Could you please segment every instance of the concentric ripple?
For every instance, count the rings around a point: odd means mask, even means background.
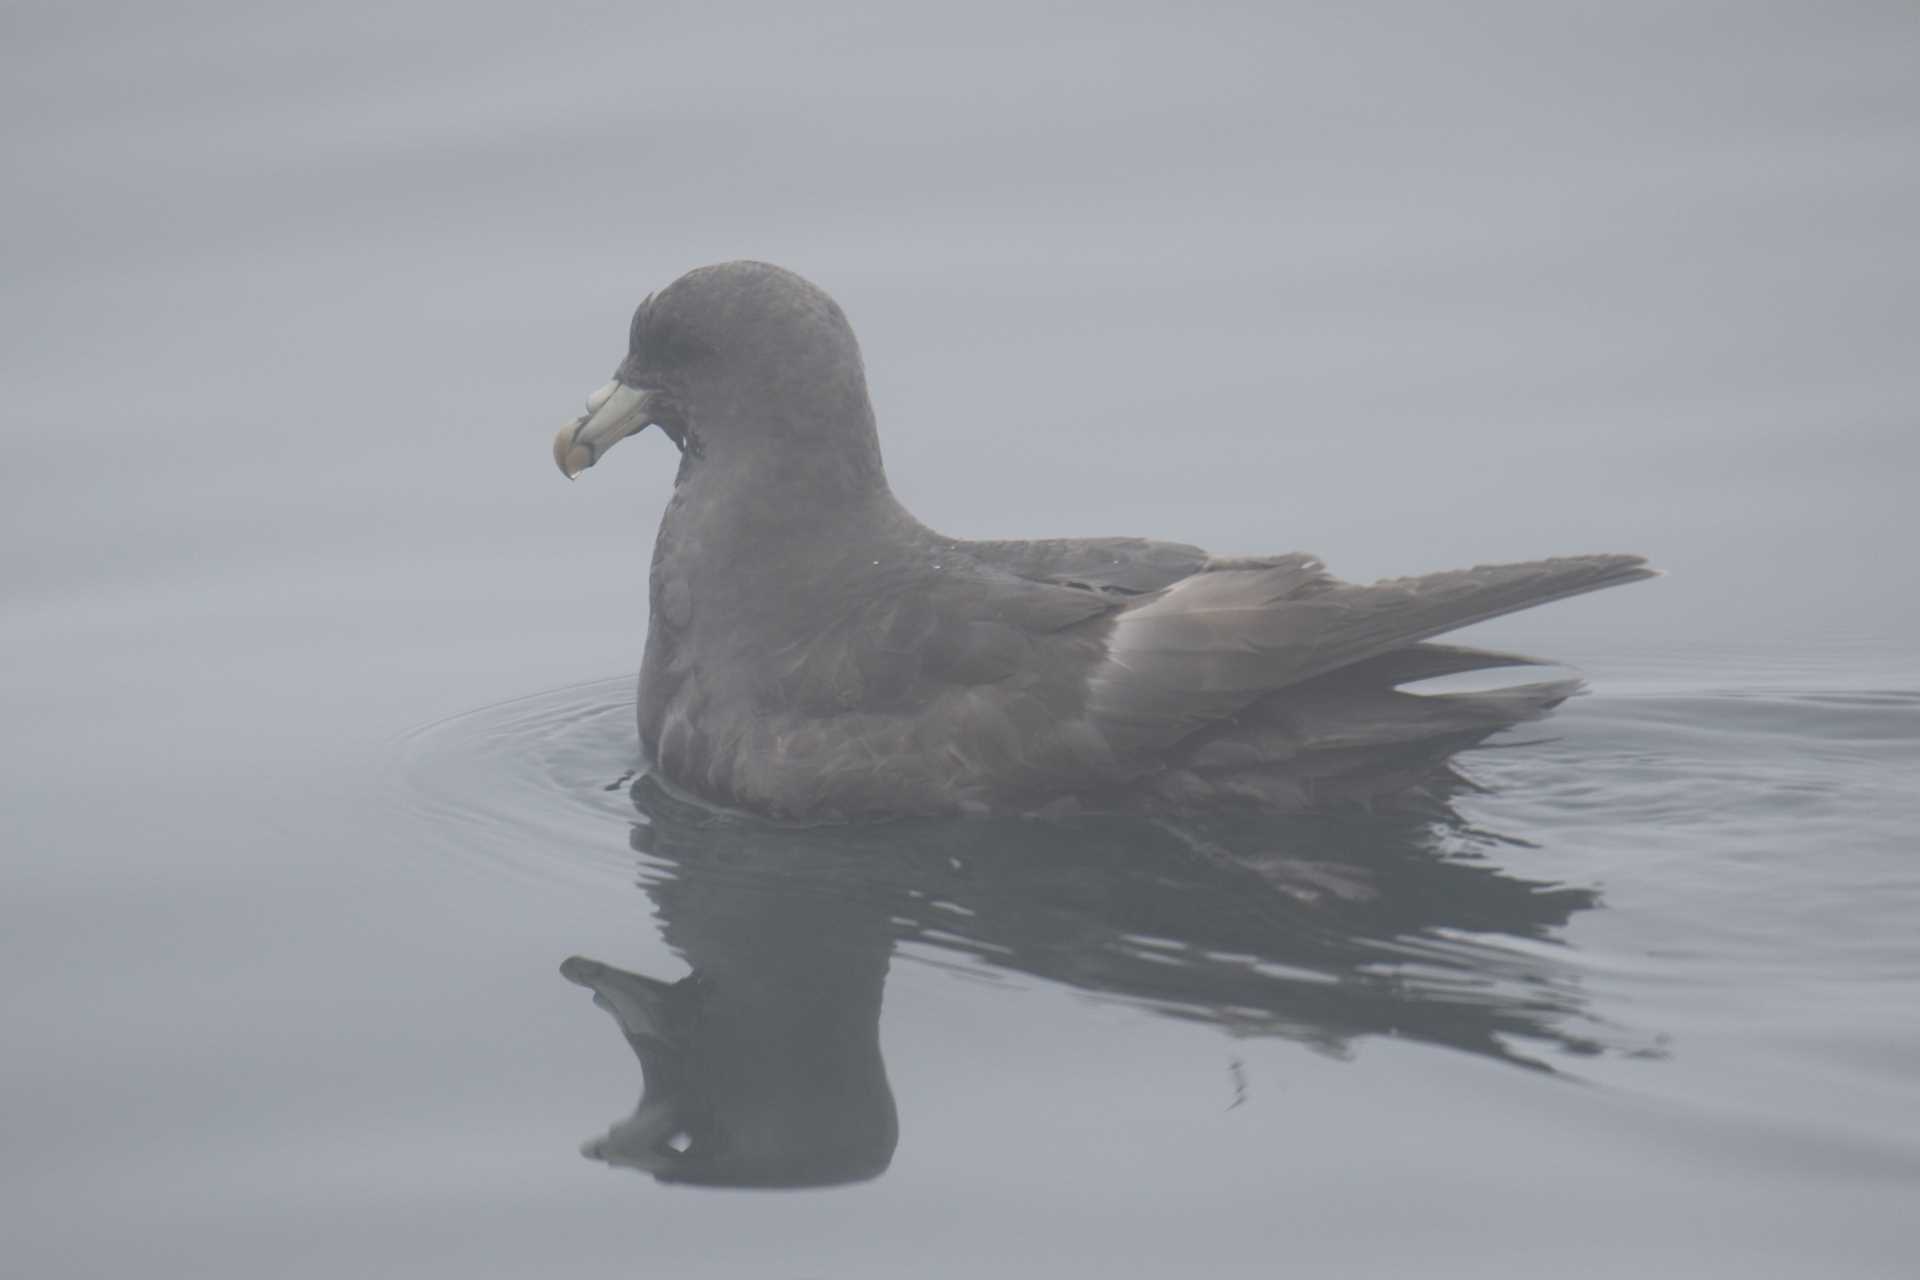
[[[458,856],[483,858],[541,878],[630,881],[633,862],[629,831],[641,819],[628,798],[628,787],[639,765],[631,675],[560,688],[480,708],[416,729],[400,739],[397,777],[401,805],[429,827],[434,844]]]

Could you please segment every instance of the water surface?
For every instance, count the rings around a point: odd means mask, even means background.
[[[0,245],[0,519],[0,1018],[0,1230],[10,1275],[805,1275],[1909,1275],[1920,1181],[1920,676],[1914,503],[1920,200],[1913,14],[1901,5],[1617,4],[1578,16],[1533,4],[1248,11],[737,8],[406,3],[367,13],[208,2],[12,6],[0,55],[10,233]],[[740,255],[782,261],[833,291],[862,335],[894,486],[931,525],[960,536],[1152,533],[1234,550],[1311,550],[1354,579],[1585,550],[1647,552],[1672,576],[1489,625],[1467,639],[1571,662],[1595,685],[1536,734],[1471,762],[1480,790],[1429,822],[914,824],[796,836],[686,811],[637,776],[631,712],[649,538],[674,468],[664,441],[638,439],[571,487],[553,473],[547,442],[617,360],[631,305],[690,266]]]

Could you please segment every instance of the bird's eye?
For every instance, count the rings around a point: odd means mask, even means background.
[[[712,349],[706,342],[666,316],[654,298],[650,298],[636,310],[630,336],[630,357],[650,369],[661,370],[687,367],[712,354]]]

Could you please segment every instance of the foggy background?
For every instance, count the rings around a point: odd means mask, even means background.
[[[842,302],[863,344],[892,485],[926,523],[957,536],[1151,534],[1233,551],[1311,550],[1353,580],[1590,550],[1644,552],[1671,576],[1488,624],[1475,637],[1577,663],[1603,693],[1632,666],[1821,651],[1821,680],[1893,665],[1912,689],[1920,357],[1920,10],[1910,3],[1029,5],[8,3],[0,11],[0,387],[0,809],[8,821],[0,890],[0,1237],[20,1274],[568,1274],[988,1271],[1040,1256],[1096,1274],[1273,1274],[1276,1239],[1306,1273],[1401,1275],[1409,1255],[1476,1275],[1590,1268],[1635,1276],[1682,1256],[1801,1276],[1910,1258],[1913,1088],[1910,820],[1854,757],[1776,810],[1751,805],[1739,759],[1795,759],[1796,738],[1725,740],[1716,828],[1594,803],[1515,864],[1610,894],[1577,935],[1602,1014],[1685,1045],[1624,1089],[1578,1089],[1412,1046],[1383,1045],[1351,1063],[1218,1036],[1038,987],[1013,994],[897,965],[883,1028],[907,1134],[889,1177],[840,1198],[671,1195],[576,1155],[638,1088],[630,1052],[554,966],[571,951],[671,977],[618,815],[579,811],[510,738],[473,785],[520,787],[494,809],[419,819],[396,736],[433,719],[638,668],[650,543],[677,459],[649,432],[569,486],[552,465],[550,440],[621,359],[633,305],[695,265],[752,256],[800,271]],[[1824,897],[1780,872],[1872,846]],[[516,842],[579,876],[509,875],[483,856]],[[1257,1104],[1224,1113],[1227,1056],[1244,1055]]]
[[[365,594],[368,562],[395,576],[364,626],[523,625],[557,610],[569,650],[552,675],[612,673],[637,662],[645,556],[675,461],[656,433],[571,487],[553,473],[547,442],[620,358],[632,305],[696,264],[753,256],[798,269],[843,302],[863,342],[893,485],[923,520],[956,535],[1150,534],[1237,551],[1307,549],[1356,579],[1563,552],[1639,550],[1673,577],[1503,624],[1503,634],[1668,643],[1914,638],[1913,484],[1920,320],[1920,78],[1911,74],[1920,21],[1906,4],[1252,7],[1196,19],[1166,6],[810,6],[409,4],[363,7],[12,4],[7,22],[5,309],[7,580],[12,608],[164,581],[156,609],[193,612],[200,587],[250,578],[317,611]]]

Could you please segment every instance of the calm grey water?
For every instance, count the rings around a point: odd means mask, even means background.
[[[1920,617],[1914,565],[1920,194],[1920,22],[1904,4],[1393,7],[1194,14],[1142,5],[1070,10],[390,5],[364,11],[214,3],[11,5],[0,52],[4,139],[0,608],[0,1233],[9,1275],[1175,1275],[1908,1275],[1920,1250]],[[895,488],[928,522],[959,535],[1150,533],[1231,549],[1311,549],[1356,579],[1586,549],[1648,552],[1670,577],[1482,627],[1468,638],[1572,662],[1594,682],[1533,744],[1482,753],[1449,822],[914,825],[796,836],[691,813],[636,778],[630,711],[650,536],[673,470],[664,440],[638,439],[571,487],[553,473],[547,442],[618,359],[630,306],[693,264],[741,255],[781,261],[833,291],[863,336]],[[742,1192],[687,1184],[759,1180],[841,1186]]]

